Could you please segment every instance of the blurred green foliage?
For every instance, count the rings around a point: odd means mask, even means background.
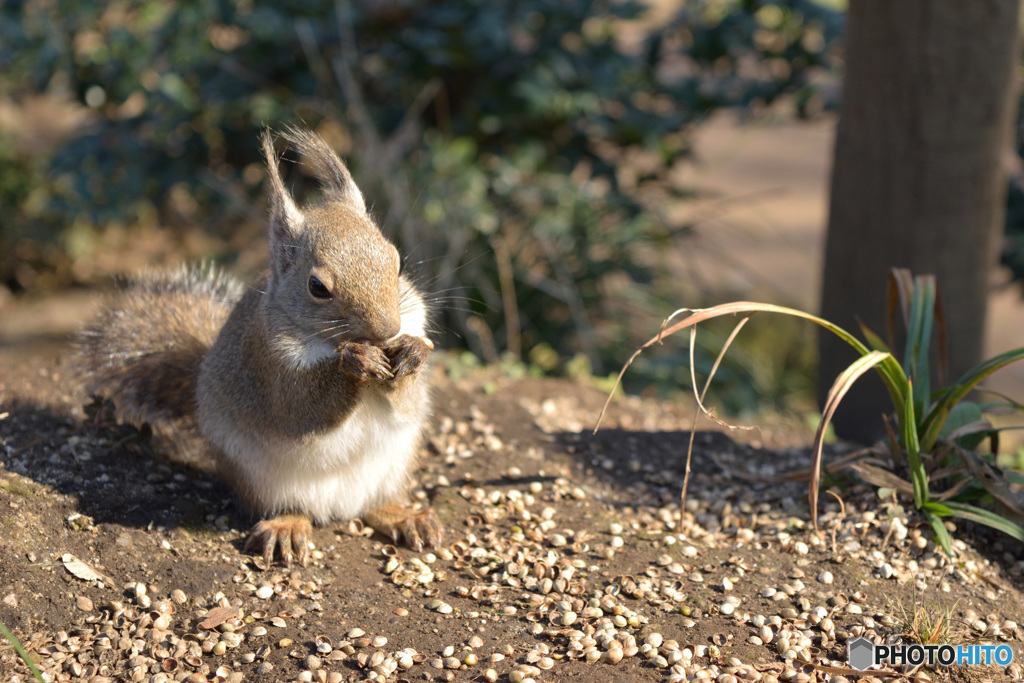
[[[66,254],[73,233],[80,252],[83,233],[151,221],[170,228],[199,223],[221,235],[262,215],[257,134],[262,127],[304,123],[318,129],[348,160],[389,236],[417,263],[423,287],[438,296],[438,326],[486,358],[548,344],[563,362],[583,351],[598,374],[616,366],[646,331],[627,324],[639,309],[661,318],[672,250],[685,243],[690,230],[666,223],[663,210],[688,196],[670,174],[690,153],[691,128],[721,106],[756,108],[792,94],[802,112],[815,108],[814,76],[828,66],[843,16],[808,0],[687,0],[666,20],[646,21],[647,6],[635,1],[535,0],[436,2],[432,0],[165,2],[158,0],[10,0],[0,9],[0,98],[15,102],[36,93],[66,94],[88,111],[82,122],[44,153],[0,136],[0,278],[17,292],[19,263],[46,253]],[[288,180],[300,195],[308,184],[294,172]]]

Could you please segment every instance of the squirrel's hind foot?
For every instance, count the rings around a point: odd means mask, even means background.
[[[419,553],[425,545],[433,549],[438,549],[441,545],[443,528],[433,508],[429,507],[420,512],[397,504],[388,504],[375,509],[363,517],[364,522],[377,531],[389,535],[396,544],[402,541],[411,549]]]
[[[268,567],[272,563],[275,552],[290,566],[293,558],[293,549],[300,564],[305,567],[309,558],[308,540],[312,530],[311,521],[305,516],[296,514],[280,515],[270,520],[262,520],[253,526],[244,548],[245,553],[254,548],[262,549],[262,557]]]

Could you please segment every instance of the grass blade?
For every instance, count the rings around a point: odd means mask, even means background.
[[[950,511],[950,515],[985,525],[998,530],[1024,543],[1024,527],[1017,524],[991,511],[964,503],[948,501],[944,504]]]
[[[704,321],[724,316],[758,312],[778,313],[808,320],[835,334],[851,346],[862,356],[872,352],[867,346],[846,330],[822,318],[796,309],[770,304],[742,301],[718,305],[707,309],[679,309],[663,322],[662,327],[658,334],[646,342],[632,354],[621,370],[599,416],[594,431],[598,430],[616,389],[620,383],[627,369],[644,350],[676,332]],[[889,354],[876,366],[895,406],[902,406],[905,399],[906,376],[898,362]],[[683,314],[689,314],[686,318],[670,325],[671,321]]]
[[[932,528],[935,535],[936,541],[945,552],[948,557],[953,557],[953,551],[951,538],[941,518],[942,514],[936,508],[942,507],[935,503],[930,502],[922,510],[922,512]],[[952,510],[945,509],[952,515]]]
[[[911,300],[910,317],[907,323],[907,337],[903,361],[904,373],[914,381],[914,407],[916,415],[924,415],[930,404],[930,380],[929,351],[934,315],[936,285],[934,276],[923,275],[915,278]]]
[[[969,371],[941,395],[923,421],[920,430],[921,446],[926,452],[933,448],[952,409],[958,404],[983,380],[997,370],[1019,360],[1024,359],[1024,347],[1011,350],[985,361]]]
[[[691,382],[696,403],[700,413],[704,414],[710,420],[730,430],[752,430],[756,427],[738,426],[732,425],[717,417],[713,411],[707,409],[703,402],[713,379],[726,353],[741,330],[754,314],[750,313],[742,318],[725,341],[709,373],[702,390],[698,395],[697,387],[695,355],[696,337],[696,325],[691,328],[689,349],[690,371]]]
[[[880,351],[891,354],[891,348],[885,341],[858,318],[857,322],[865,339],[870,347],[874,350]]]
[[[34,677],[41,683],[45,680],[33,661],[24,649],[18,640],[5,626],[1,621],[0,623],[0,632],[11,644],[29,669]]]
[[[957,440],[959,437],[971,432],[962,430],[967,427],[976,425],[984,421],[990,431],[993,426],[985,419],[981,406],[970,402],[960,402],[950,412],[939,435],[939,440]]]
[[[710,371],[704,387],[698,399],[698,403],[701,403],[705,397],[712,380],[718,369],[727,351],[730,347],[735,338],[750,319],[754,313],[751,313],[744,316],[734,328],[724,343]],[[690,350],[691,379],[696,393],[696,380],[694,372],[694,355],[696,336],[696,327],[692,327]]]
[[[692,326],[690,337],[690,369],[691,381],[697,405],[692,422],[686,461],[686,466],[680,500],[680,521],[685,511],[685,505],[691,471],[692,454],[698,417],[702,413],[713,421],[731,430],[742,429],[754,429],[754,427],[742,427],[731,425],[715,417],[712,412],[708,411],[703,404],[703,400],[707,392],[725,354],[740,331],[750,319],[754,313],[750,313],[743,317],[735,327],[724,343],[708,375],[703,389],[698,396],[695,370],[696,366],[694,358],[697,326]]]
[[[920,457],[920,446],[917,426],[915,418],[915,404],[913,386],[913,380],[907,380],[911,385],[911,390],[907,394],[903,414],[900,418],[900,424],[903,446],[907,453],[909,469],[914,490],[915,507],[919,509],[929,500],[929,495],[927,483],[927,475]]]
[[[878,351],[870,351],[858,359],[843,371],[833,384],[828,393],[814,440],[814,454],[809,497],[813,526],[817,530],[817,502],[825,433],[828,426],[840,402],[856,380],[869,370],[888,359],[892,359],[892,355]]]
[[[913,278],[910,270],[905,268],[892,268],[889,274],[888,293],[887,320],[886,330],[889,348],[895,348],[895,315],[897,307],[901,314],[906,327],[910,317],[910,294],[913,288]]]

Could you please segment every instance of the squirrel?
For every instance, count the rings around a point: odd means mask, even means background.
[[[176,459],[196,463],[208,454],[248,509],[261,519],[250,532],[244,551],[257,548],[269,566],[276,554],[289,565],[294,555],[305,566],[312,524],[361,517],[368,525],[417,550],[441,545],[442,528],[432,507],[419,513],[406,505],[407,486],[430,410],[430,390],[426,365],[434,345],[427,336],[427,307],[423,296],[403,270],[404,261],[368,215],[364,199],[344,163],[323,139],[311,131],[292,128],[281,136],[310,163],[323,192],[321,202],[298,206],[281,179],[273,135],[268,129],[260,138],[269,184],[269,270],[246,288],[208,266],[127,278],[79,337],[75,364],[89,394],[112,398],[118,419],[138,425],[148,422],[157,436],[176,446]]]

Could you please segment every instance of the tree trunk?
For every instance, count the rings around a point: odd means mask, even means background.
[[[1008,149],[1015,92],[1013,73],[1017,58],[1018,0],[851,0],[846,25],[846,77],[835,146],[822,298],[822,316],[859,335],[858,318],[884,336],[887,277],[890,267],[908,267],[915,274],[936,274],[947,320],[951,380],[980,361],[989,280],[995,266],[1005,200],[1003,156]],[[892,409],[880,379],[866,377],[845,399],[834,420],[839,436],[869,443],[885,434],[880,415]],[[823,332],[820,337],[819,399],[823,398],[835,378],[856,356],[840,339]]]

